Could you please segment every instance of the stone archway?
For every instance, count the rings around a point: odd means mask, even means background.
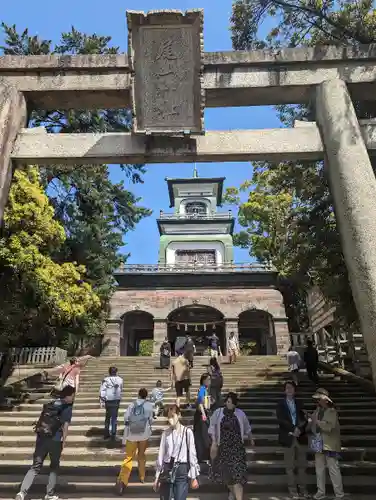
[[[256,309],[248,309],[239,314],[238,319],[238,325],[239,341],[240,345],[251,347],[252,344],[251,354],[258,355],[272,355],[277,354],[277,347],[273,317],[270,313],[264,310]]]
[[[167,318],[167,330],[173,353],[175,353],[175,342],[178,337],[183,337],[187,335],[191,336],[195,342],[197,354],[204,354],[208,346],[208,338],[214,331],[219,336],[222,351],[224,352],[226,343],[225,335],[224,316],[220,311],[210,306],[198,304],[193,304],[177,308],[170,313]]]
[[[152,314],[142,310],[136,310],[125,313],[122,317],[122,321],[120,345],[120,356],[127,356],[138,355],[140,343],[143,340],[148,340],[153,341],[154,337],[154,318]]]

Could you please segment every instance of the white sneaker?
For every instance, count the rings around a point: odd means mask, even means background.
[[[326,499],[326,495],[324,495],[320,493],[316,493],[313,497],[314,500],[322,500]]]
[[[23,492],[19,492],[19,494],[18,492],[15,498],[15,500],[24,500],[25,498],[25,494]]]
[[[56,495],[50,495],[46,494],[44,498],[44,500],[59,500],[59,497]]]

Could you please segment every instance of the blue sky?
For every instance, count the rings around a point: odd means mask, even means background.
[[[61,3],[47,0],[33,0],[33,2],[2,2],[0,20],[8,24],[16,24],[19,31],[28,27],[31,34],[58,42],[61,32],[69,31],[72,25],[77,29],[88,34],[111,35],[113,44],[120,46],[122,51],[126,52],[127,36],[125,12],[128,9],[134,10],[181,9],[203,8],[205,16],[205,51],[218,51],[231,50],[229,23],[232,0],[115,0],[107,1],[99,0],[65,0]],[[184,177],[192,175],[193,165],[186,164],[160,165],[149,165],[144,185],[129,186],[142,200],[142,204],[152,209],[153,215],[139,224],[134,231],[127,234],[124,251],[132,253],[128,263],[153,263],[157,261],[159,236],[155,220],[161,209],[170,212],[165,177]],[[254,107],[252,108],[230,108],[208,109],[205,113],[205,126],[207,130],[246,129],[258,129],[280,127],[274,109],[270,107]],[[214,163],[210,164],[198,164],[200,177],[226,177],[225,186],[237,186],[252,175],[251,163]],[[235,262],[248,262],[250,258],[246,250],[235,249]],[[113,166],[112,171],[114,180],[121,179],[121,172]]]

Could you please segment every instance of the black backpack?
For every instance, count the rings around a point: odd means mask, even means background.
[[[61,415],[65,408],[66,409],[67,405],[63,404],[57,405],[55,400],[44,404],[43,408],[38,421],[34,423],[34,429],[35,433],[42,437],[54,437],[56,433],[60,430],[63,424],[61,420]]]

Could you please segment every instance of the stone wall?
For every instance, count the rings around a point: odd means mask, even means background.
[[[160,345],[167,333],[167,319],[170,313],[181,307],[197,304],[213,307],[223,314],[226,326],[226,337],[229,331],[238,332],[238,315],[244,311],[251,309],[256,309],[268,312],[273,319],[275,338],[278,354],[286,353],[290,342],[284,305],[281,293],[273,288],[267,289],[208,289],[186,290],[117,290],[111,300],[111,319],[108,324],[104,337],[105,346],[104,355],[120,355],[120,341],[122,317],[127,313],[133,311],[143,311],[152,315],[154,320],[154,352],[158,354]]]
[[[214,308],[221,312],[226,318],[237,318],[241,312],[251,309],[265,310],[275,318],[285,319],[286,315],[282,295],[277,289],[243,289],[239,290],[219,289],[199,289],[197,290],[117,290],[111,300],[111,320],[120,320],[125,313],[135,310],[141,310],[152,314],[155,319],[166,319],[171,312],[178,308],[194,304],[206,305]]]

